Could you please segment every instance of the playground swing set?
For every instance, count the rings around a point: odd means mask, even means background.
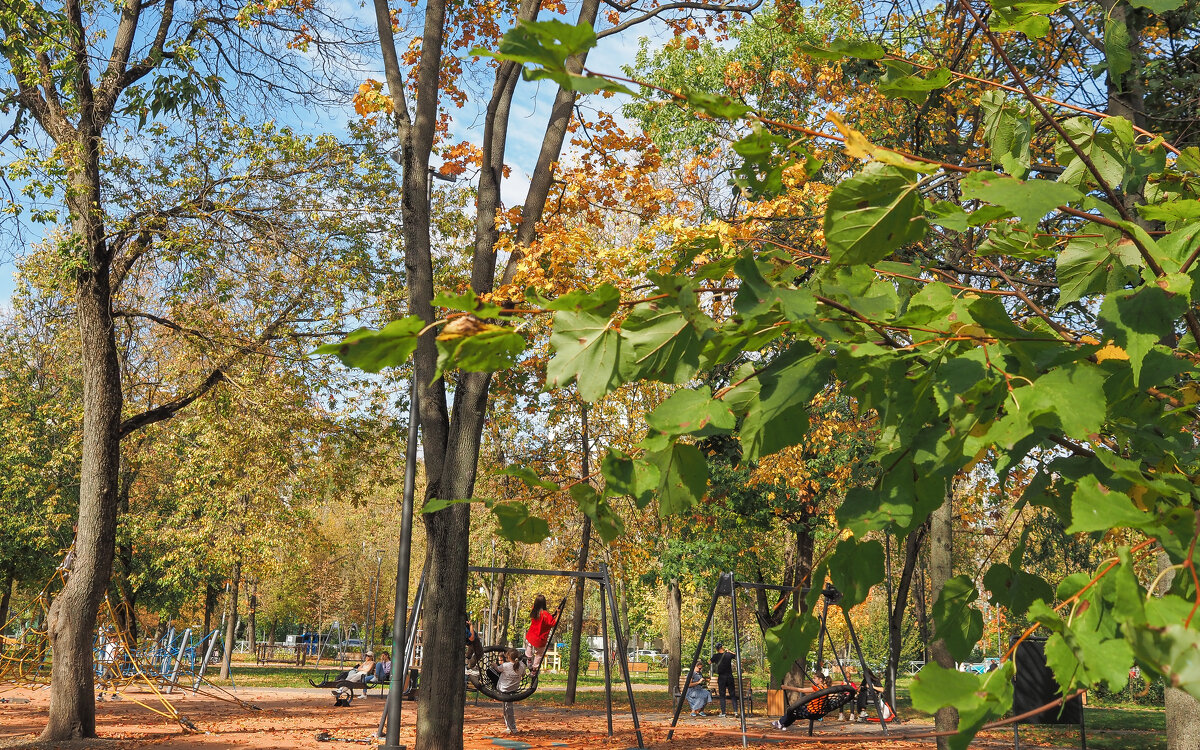
[[[887,722],[895,719],[895,713],[883,700],[873,681],[872,674],[865,661],[860,644],[847,612],[843,608],[842,612],[861,668],[861,680],[857,688],[852,684],[840,660],[838,665],[845,683],[805,693],[798,702],[790,706],[785,702],[785,714],[791,713],[796,719],[809,721],[808,733],[811,737],[816,722],[833,713],[842,711],[846,705],[859,699],[859,692],[864,691],[865,703],[874,707],[884,734],[888,733]],[[741,589],[756,589],[780,592],[785,595],[797,592],[806,593],[808,589],[737,580],[731,572],[720,574],[690,667],[685,674],[691,674],[696,670],[710,631],[715,611],[721,599],[728,597],[734,634],[733,638],[739,691],[743,683],[740,637],[737,609],[737,592]],[[825,640],[828,635],[827,619],[830,604],[837,604],[843,595],[829,583],[822,590],[822,607],[818,639],[817,666],[819,670],[824,654]],[[686,697],[686,691],[680,689],[667,737],[672,740]],[[736,700],[743,746],[748,744],[744,704],[739,693]],[[808,681],[807,668],[801,664],[803,680]],[[783,687],[787,690],[801,692],[802,688]]]
[[[624,655],[626,642],[621,629],[607,565],[601,562],[599,571],[569,571],[500,567],[468,567],[469,572],[573,578],[573,586],[584,586],[589,580],[598,583],[601,611],[601,624],[604,653],[605,697],[608,737],[614,737],[611,652],[609,635],[610,621],[618,652]],[[537,691],[540,671],[526,670],[519,685],[512,691],[501,690],[498,685],[500,674],[498,668],[510,646],[492,645],[484,648],[482,657],[465,676],[471,689],[491,699],[506,703],[522,701],[530,697]],[[409,615],[403,660],[394,661],[392,688],[401,690],[402,697],[412,697],[419,680],[411,666],[415,649],[416,634],[420,619],[425,582],[422,577]],[[628,666],[624,659],[619,662],[638,748],[645,748]],[[537,658],[541,663],[552,644],[568,598],[564,596],[555,613],[556,623]],[[389,700],[380,718],[377,736],[384,737],[392,704]],[[527,656],[520,650],[520,660],[525,661]]]

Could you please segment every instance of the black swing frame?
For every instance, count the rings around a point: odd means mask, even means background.
[[[807,587],[793,587],[738,580],[731,571],[720,574],[688,674],[693,673],[698,665],[703,648],[709,633],[716,607],[721,598],[727,596],[730,602],[732,623],[734,634],[735,657],[737,662],[738,708],[743,747],[748,746],[744,704],[741,694],[743,676],[740,646],[740,633],[737,611],[737,593],[738,589],[761,590],[804,594],[811,590]],[[859,690],[868,690],[867,701],[876,707],[884,734],[888,735],[887,720],[883,716],[881,701],[862,653],[861,646],[847,612],[843,609],[843,615],[862,669],[862,677]],[[817,666],[819,670],[823,656],[825,637],[828,633],[827,624],[828,607],[830,603],[836,603],[843,595],[829,583],[822,591],[823,604],[818,639]],[[671,740],[678,722],[686,695],[686,690],[681,690],[676,704],[667,738]],[[838,665],[846,682],[850,682],[839,659]],[[815,720],[810,718],[808,734],[812,736]],[[805,665],[803,669],[807,680],[807,670]]]
[[[585,585],[587,581],[594,581],[598,584],[601,607],[602,636],[604,647],[605,698],[606,704],[608,736],[614,737],[611,652],[609,634],[609,620],[611,616],[613,632],[620,658],[619,662],[624,682],[638,748],[645,748],[626,656],[626,641],[621,629],[608,566],[602,561],[598,571],[570,571],[504,567],[469,566],[467,571],[478,573],[502,573],[507,574],[575,578],[577,585]],[[403,666],[406,674],[412,655],[412,647],[420,615],[421,601],[418,597],[411,612],[408,627],[410,638],[406,646]],[[386,705],[384,715],[379,723],[384,724],[388,712]],[[423,582],[418,591],[423,589]]]

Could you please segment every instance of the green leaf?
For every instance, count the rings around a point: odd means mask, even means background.
[[[613,327],[609,315],[588,311],[575,312],[565,310],[555,313],[550,343],[554,354],[547,365],[547,387],[563,388],[573,380],[577,380],[580,397],[586,401],[594,401],[616,387],[620,381],[618,370],[623,342],[620,332]]]
[[[765,279],[757,262],[751,254],[740,257],[734,268],[741,281],[737,295],[734,301],[734,309],[740,315],[748,317],[756,316],[769,310],[777,304],[780,310],[788,320],[799,323],[808,319],[816,312],[816,302],[811,291],[804,289],[797,289],[773,285]]]
[[[1186,221],[1200,218],[1200,200],[1192,199],[1174,200],[1157,204],[1141,205],[1137,207],[1138,212],[1146,219],[1150,220],[1173,221]]]
[[[618,515],[607,501],[592,487],[586,484],[576,484],[571,487],[569,491],[572,497],[585,515],[591,519],[594,529],[605,543],[610,543],[624,534],[625,526],[622,518]]]
[[[967,660],[983,633],[983,622],[982,613],[972,605],[978,598],[978,592],[971,578],[964,575],[958,575],[948,580],[939,594],[932,608],[936,637],[943,640],[949,653],[958,661]]]
[[[627,379],[642,377],[669,383],[684,383],[698,371],[702,341],[696,329],[677,302],[664,300],[660,302],[642,303],[636,306],[622,325],[622,333],[628,347],[621,355],[621,375]]]
[[[798,342],[770,363],[744,391],[750,396],[746,402],[746,416],[741,427],[740,438],[746,461],[755,461],[760,457],[774,453],[803,439],[807,427],[809,403],[826,384],[833,365],[832,359],[823,352],[816,351],[805,342]]]
[[[903,98],[918,104],[923,103],[931,91],[945,87],[950,83],[952,76],[950,70],[940,67],[921,75],[913,72],[913,66],[890,60],[885,63],[885,74],[877,84],[879,91],[886,96],[897,98]]]
[[[437,347],[439,354],[437,362],[437,376],[453,365],[465,371],[483,372],[499,370],[513,366],[525,347],[525,339],[512,328],[483,323],[480,329],[467,335],[448,336],[444,333],[438,336]]]
[[[715,94],[705,91],[685,88],[679,92],[690,107],[715,118],[729,120],[738,120],[753,110],[741,102],[725,95]]]
[[[550,310],[577,312],[584,312],[606,317],[610,316],[617,310],[620,300],[620,291],[608,283],[604,283],[592,291],[576,290],[569,292],[551,300],[544,299],[539,297],[533,297],[530,301]]]
[[[709,386],[705,385],[695,390],[682,389],[676,392],[645,417],[650,427],[670,435],[676,435],[700,432],[712,427],[721,430],[731,430],[735,425],[735,419],[733,414],[724,402],[712,399]]]
[[[528,509],[523,503],[517,502],[493,503],[491,509],[497,520],[499,527],[499,534],[504,538],[517,542],[532,544],[538,543],[550,536],[549,524],[543,519],[529,515]]]
[[[554,491],[560,490],[560,486],[556,483],[552,481],[543,479],[533,470],[527,467],[513,465],[495,471],[491,474],[498,476],[508,476],[516,478],[530,488],[543,489]]]
[[[992,594],[991,603],[1004,607],[1013,612],[1024,613],[1035,600],[1052,601],[1054,594],[1054,588],[1041,577],[1004,563],[994,563],[987,571],[983,579],[983,584]]]
[[[431,498],[424,503],[421,507],[421,513],[426,514],[433,513],[456,504],[479,502],[488,502],[475,498],[446,499],[440,498]]]
[[[1060,289],[1059,309],[1085,296],[1108,291],[1112,286],[1110,280],[1115,272],[1115,279],[1123,282],[1125,278],[1124,268],[1119,251],[1115,250],[1105,237],[1072,239],[1056,260],[1056,274]],[[1123,245],[1136,252],[1130,241],[1122,239]]]
[[[469,290],[461,294],[455,294],[444,292],[437,294],[431,301],[432,305],[460,311],[470,312],[479,318],[492,318],[499,315],[502,309],[499,305],[482,303],[473,290]]]
[[[1065,627],[1062,632],[1051,635],[1044,646],[1047,664],[1054,673],[1063,694],[1080,686],[1090,687],[1104,681],[1112,692],[1118,692],[1126,685],[1129,668],[1133,665],[1133,654],[1130,645],[1122,638],[1106,638],[1086,624],[1082,627]]]
[[[543,21],[522,21],[505,33],[496,52],[476,47],[468,54],[516,62],[526,65],[539,65],[540,69],[524,69],[525,80],[551,79],[567,89],[587,93],[603,90],[624,93],[633,93],[626,87],[603,78],[578,75],[568,72],[566,66],[568,58],[587,51],[596,45],[597,40],[593,27],[587,23],[571,25],[555,19]]]
[[[1127,528],[1144,529],[1152,527],[1156,521],[1153,516],[1138,509],[1126,494],[1101,485],[1096,477],[1090,475],[1082,478],[1076,483],[1071,500],[1071,525],[1065,530],[1069,534],[1087,532],[1105,531],[1116,528]]]
[[[1110,16],[1105,19],[1103,39],[1110,80],[1116,83],[1118,90],[1120,89],[1120,81],[1127,72],[1132,69],[1132,42],[1127,25],[1123,19]]]
[[[790,671],[796,662],[806,660],[811,645],[817,638],[820,628],[820,620],[810,615],[801,615],[789,609],[780,624],[765,631],[764,636],[767,658],[769,662],[773,681],[778,682]]]
[[[989,719],[998,718],[1012,708],[1013,661],[1001,665],[999,669],[982,675],[943,668],[935,663],[926,664],[917,675],[910,690],[913,708],[933,715],[941,707],[952,706],[957,709],[959,717],[958,733],[949,739],[950,750],[966,750],[975,734]]]
[[[357,329],[340,342],[324,345],[313,351],[315,355],[334,354],[346,366],[353,367],[372,373],[377,373],[385,367],[392,367],[406,364],[417,345],[417,335],[424,326],[424,322],[416,316],[410,316],[390,323],[382,329],[377,331],[366,328]]]
[[[878,60],[886,57],[886,50],[877,43],[867,41],[838,39],[831,42],[828,48],[823,48],[808,44],[798,44],[799,51],[809,56],[829,60],[839,60],[849,57],[870,60]]]
[[[1083,195],[1077,188],[1047,180],[1036,180],[1024,181],[998,173],[981,171],[973,173],[961,181],[963,197],[970,199],[977,199],[1002,207],[1021,218],[1022,224],[1031,228],[1059,206],[1082,200]]]
[[[1009,104],[1003,91],[989,91],[984,93],[980,99],[983,115],[984,135],[988,142],[993,162],[1002,166],[1006,173],[1017,178],[1024,178],[1029,170],[1031,155],[1030,146],[1033,132],[1032,119],[1016,107]]]
[[[698,449],[693,445],[674,443],[666,449],[646,456],[647,461],[658,468],[660,477],[658,488],[659,512],[661,516],[676,515],[685,511],[702,498],[707,491],[708,475],[707,463]]]
[[[1176,10],[1184,5],[1185,0],[1129,0],[1129,4],[1133,7],[1147,9],[1156,14],[1160,14]]]
[[[1143,665],[1152,665],[1155,670],[1167,678],[1168,684],[1187,692],[1200,701],[1200,632],[1176,623],[1159,628],[1149,627],[1135,629],[1130,638],[1134,653]]]
[[[838,184],[829,196],[824,222],[825,233],[831,261],[841,264],[871,263],[883,259],[895,250],[922,238],[928,229],[922,214],[924,202],[918,190],[916,175],[912,172],[872,162],[860,173]]]
[[[1172,293],[1155,284],[1146,284],[1136,289],[1108,294],[1100,306],[1100,319],[1104,327],[1105,336],[1113,339],[1128,355],[1133,372],[1135,385],[1139,383],[1143,361],[1152,346],[1160,340],[1173,335],[1175,322],[1181,318],[1187,306],[1187,298],[1184,294]]]
[[[857,542],[851,538],[839,542],[829,560],[828,571],[831,582],[844,595],[838,604],[847,611],[867,600],[873,586],[882,581],[885,570],[884,549],[878,541]]]
[[[610,448],[601,463],[601,470],[605,480],[605,493],[611,495],[627,495],[633,499],[638,508],[644,508],[653,498],[660,484],[660,472],[658,467],[642,459],[632,459],[617,449]]]

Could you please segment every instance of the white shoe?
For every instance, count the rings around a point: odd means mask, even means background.
[[[771,726],[772,728],[783,731],[786,731],[786,727],[783,727],[778,719],[771,722]]]

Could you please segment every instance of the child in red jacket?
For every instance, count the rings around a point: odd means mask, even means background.
[[[538,594],[535,599],[531,612],[531,623],[526,633],[525,653],[530,662],[532,671],[536,672],[540,667],[542,653],[546,646],[551,632],[557,622],[555,616],[549,613],[544,595]]]

